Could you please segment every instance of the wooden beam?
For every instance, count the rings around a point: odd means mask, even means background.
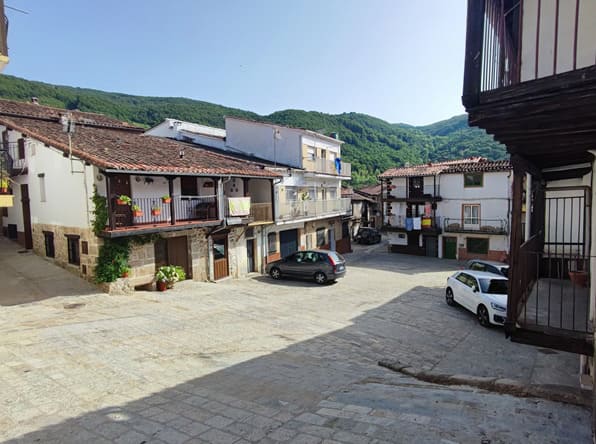
[[[462,102],[466,108],[478,104],[481,84],[481,78],[483,37],[485,2],[476,0],[468,0],[467,9],[467,17],[466,40],[463,93],[462,94]]]
[[[174,186],[173,184],[174,178],[170,176],[167,177],[168,183],[169,196],[171,197],[170,205],[171,225],[175,225],[176,223],[175,204],[175,200],[173,196],[174,192]]]

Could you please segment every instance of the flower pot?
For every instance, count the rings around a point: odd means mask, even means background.
[[[162,198],[162,202],[166,204],[170,203],[172,199],[171,197],[166,197],[168,198],[163,197],[165,198]]]
[[[152,216],[159,216],[161,213],[161,209],[152,209],[151,212]]]
[[[156,283],[156,287],[158,291],[165,291],[167,288],[167,283],[164,281],[157,281]]]
[[[129,274],[129,272],[122,272],[121,277],[124,278],[128,278]]]
[[[571,282],[575,285],[580,287],[584,287],[584,288],[588,286],[588,273],[585,271],[570,271],[568,272]]]
[[[143,215],[143,211],[141,210],[133,210],[132,213],[133,217],[142,217]]]
[[[5,194],[8,192],[8,188],[6,187],[0,187],[0,193]]]
[[[119,205],[127,205],[129,204],[125,201],[118,199],[116,199],[116,204]]]

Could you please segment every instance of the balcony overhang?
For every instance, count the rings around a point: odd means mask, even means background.
[[[168,223],[145,225],[139,225],[120,227],[113,230],[104,230],[100,235],[100,237],[109,238],[116,238],[157,233],[178,231],[201,228],[207,228],[222,225],[223,221],[221,220],[208,220],[199,222],[195,221],[187,222],[177,222],[176,224],[172,225]]]
[[[587,151],[593,149],[596,138],[596,64],[589,67],[479,93],[478,103],[466,107],[469,117],[469,125],[483,128],[497,140],[507,146],[509,153],[521,155],[535,165],[542,168],[591,162],[594,157]]]

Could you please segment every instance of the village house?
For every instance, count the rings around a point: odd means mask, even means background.
[[[131,244],[129,265],[131,269],[128,281],[131,286],[150,284],[158,266],[168,264],[183,266],[187,276],[197,280],[216,280],[229,276],[238,277],[261,268],[263,246],[259,226],[273,222],[273,181],[281,177],[260,164],[201,149],[186,143],[144,135],[143,130],[103,115],[58,109],[39,105],[1,100],[0,105],[0,130],[2,134],[1,169],[10,180],[5,195],[14,196],[14,206],[3,209],[2,228],[4,234],[30,249],[87,278],[92,280],[100,246],[108,239],[144,237],[145,242]],[[102,217],[98,203],[105,202],[105,225],[97,227],[97,220]]]
[[[489,161],[483,158],[471,158],[388,169],[379,176],[382,185],[384,231],[387,235],[391,251],[402,253],[463,260],[471,258],[481,258],[493,260],[503,260],[507,255],[509,244],[508,235],[509,231],[511,167],[508,161]]]
[[[582,382],[588,387],[594,384],[594,315],[596,296],[596,285],[591,278],[595,270],[596,244],[593,240],[594,198],[593,173],[596,141],[596,2],[589,0],[562,2],[551,0],[492,0],[482,1],[468,0],[465,70],[462,101],[469,115],[469,123],[484,129],[507,147],[513,168],[511,235],[510,240],[510,283],[507,309],[506,334],[514,341],[581,354],[580,365]]]
[[[203,147],[208,146],[232,155],[263,162],[267,169],[282,175],[281,179],[274,181],[275,223],[264,227],[265,238],[268,246],[266,260],[272,261],[288,255],[299,249],[322,248],[336,250],[341,253],[350,251],[349,217],[351,213],[350,199],[341,197],[341,182],[351,178],[351,165],[341,160],[341,141],[312,131],[233,117],[225,117],[225,130],[173,119],[168,119],[148,131],[146,134],[191,142]]]

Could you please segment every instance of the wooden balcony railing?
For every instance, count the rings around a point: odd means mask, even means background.
[[[383,228],[388,231],[396,230],[403,231],[412,231],[439,230],[441,227],[441,220],[439,216],[433,217],[422,217],[414,218],[403,215],[396,215],[390,214],[386,216],[385,224]]]
[[[20,139],[16,142],[2,142],[0,145],[0,158],[1,166],[6,173],[11,176],[14,176],[27,173],[27,163],[25,145],[25,139]]]
[[[424,187],[420,189],[410,189],[406,186],[399,186],[391,185],[387,188],[383,187],[382,197],[384,200],[401,199],[414,199],[416,200],[427,199],[431,200],[440,198],[440,184],[435,185],[429,184],[431,185],[424,185]]]
[[[521,2],[517,0],[468,0],[467,30],[463,97],[464,107],[472,106],[478,103],[479,93],[515,84],[520,81],[521,51]]]
[[[234,198],[226,198],[225,215],[228,218],[233,218],[250,219],[251,222],[273,222],[272,208],[272,204],[267,202],[263,203],[259,203],[251,202],[251,197],[238,197]]]
[[[446,232],[473,233],[496,234],[506,235],[508,231],[508,222],[504,219],[472,219],[450,218],[443,218],[443,230]]]

